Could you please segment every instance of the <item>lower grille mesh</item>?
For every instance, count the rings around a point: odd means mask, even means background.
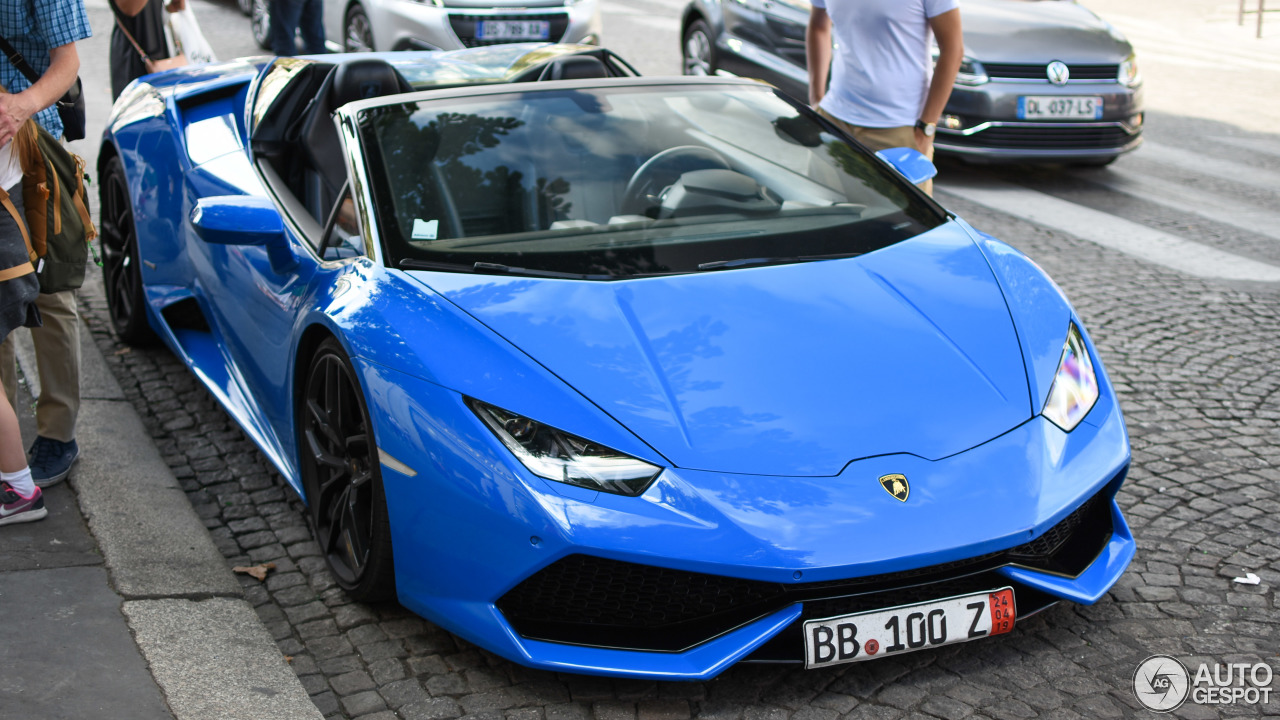
[[[806,617],[823,617],[882,606],[890,598],[945,597],[950,587],[968,587],[973,577],[1010,563],[1070,576],[1083,571],[1101,551],[1111,534],[1110,501],[1098,494],[1036,539],[1011,549],[955,562],[894,573],[826,582],[785,584],[741,579],[650,566],[585,555],[570,555],[534,574],[503,596],[497,604],[517,632],[528,638],[585,645],[671,652],[687,649],[796,602],[804,602]]]
[[[946,134],[940,133],[939,140],[950,146],[1007,149],[1046,150],[1063,150],[1116,149],[1124,146],[1134,139],[1122,126],[1045,127],[1023,126],[994,126],[970,135]]]

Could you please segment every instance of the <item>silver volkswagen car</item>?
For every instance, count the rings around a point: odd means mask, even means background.
[[[324,0],[324,23],[328,43],[346,51],[450,50],[506,43],[540,41],[599,45],[601,33],[600,0]],[[248,6],[255,40],[266,50],[270,47],[268,0],[238,0],[242,8]]]
[[[936,133],[935,146],[938,152],[978,161],[1032,161],[1103,165],[1140,146],[1143,121],[1142,83],[1132,46],[1117,29],[1074,0],[963,0],[961,7],[966,57]],[[726,73],[763,79],[801,100],[808,98],[804,40],[810,8],[808,0],[692,0],[684,12],[682,27],[683,68],[686,74]]]

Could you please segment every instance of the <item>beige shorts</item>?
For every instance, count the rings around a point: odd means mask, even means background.
[[[914,126],[883,128],[871,128],[852,125],[831,115],[822,108],[818,108],[818,113],[873,151],[877,151],[897,147],[907,147],[916,148],[915,130]],[[931,179],[918,184],[919,188],[931,196],[933,183]],[[931,160],[933,159],[933,147],[931,142],[925,155]]]

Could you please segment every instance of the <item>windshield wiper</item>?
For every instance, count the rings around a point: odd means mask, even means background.
[[[855,252],[845,253],[780,257],[762,257],[712,261],[701,263],[696,267],[701,271],[724,269],[751,266],[772,265],[854,257],[863,253]]]
[[[614,279],[612,275],[597,274],[575,273],[547,270],[523,268],[496,263],[476,262],[473,265],[473,272],[482,273],[498,273],[536,277],[602,280]]]
[[[472,267],[463,263],[455,263],[435,261],[429,261],[412,258],[403,258],[398,263],[398,267],[402,269],[432,270],[453,271],[470,271]]]
[[[489,274],[501,273],[506,274],[540,277],[579,279],[613,279],[610,275],[593,275],[514,267],[496,263],[480,262],[468,263],[456,263],[424,260],[413,258],[402,258],[397,265],[402,269],[435,270]]]

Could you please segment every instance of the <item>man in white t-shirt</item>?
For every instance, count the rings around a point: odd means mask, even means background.
[[[873,151],[894,147],[914,147],[933,158],[933,135],[952,88],[963,57],[963,40],[958,0],[813,0],[806,36],[810,104]],[[940,54],[934,68],[931,55],[931,36],[936,37]],[[932,181],[925,181],[920,187],[931,194]],[[833,61],[832,38],[837,42]],[[828,67],[831,74],[828,90]]]

